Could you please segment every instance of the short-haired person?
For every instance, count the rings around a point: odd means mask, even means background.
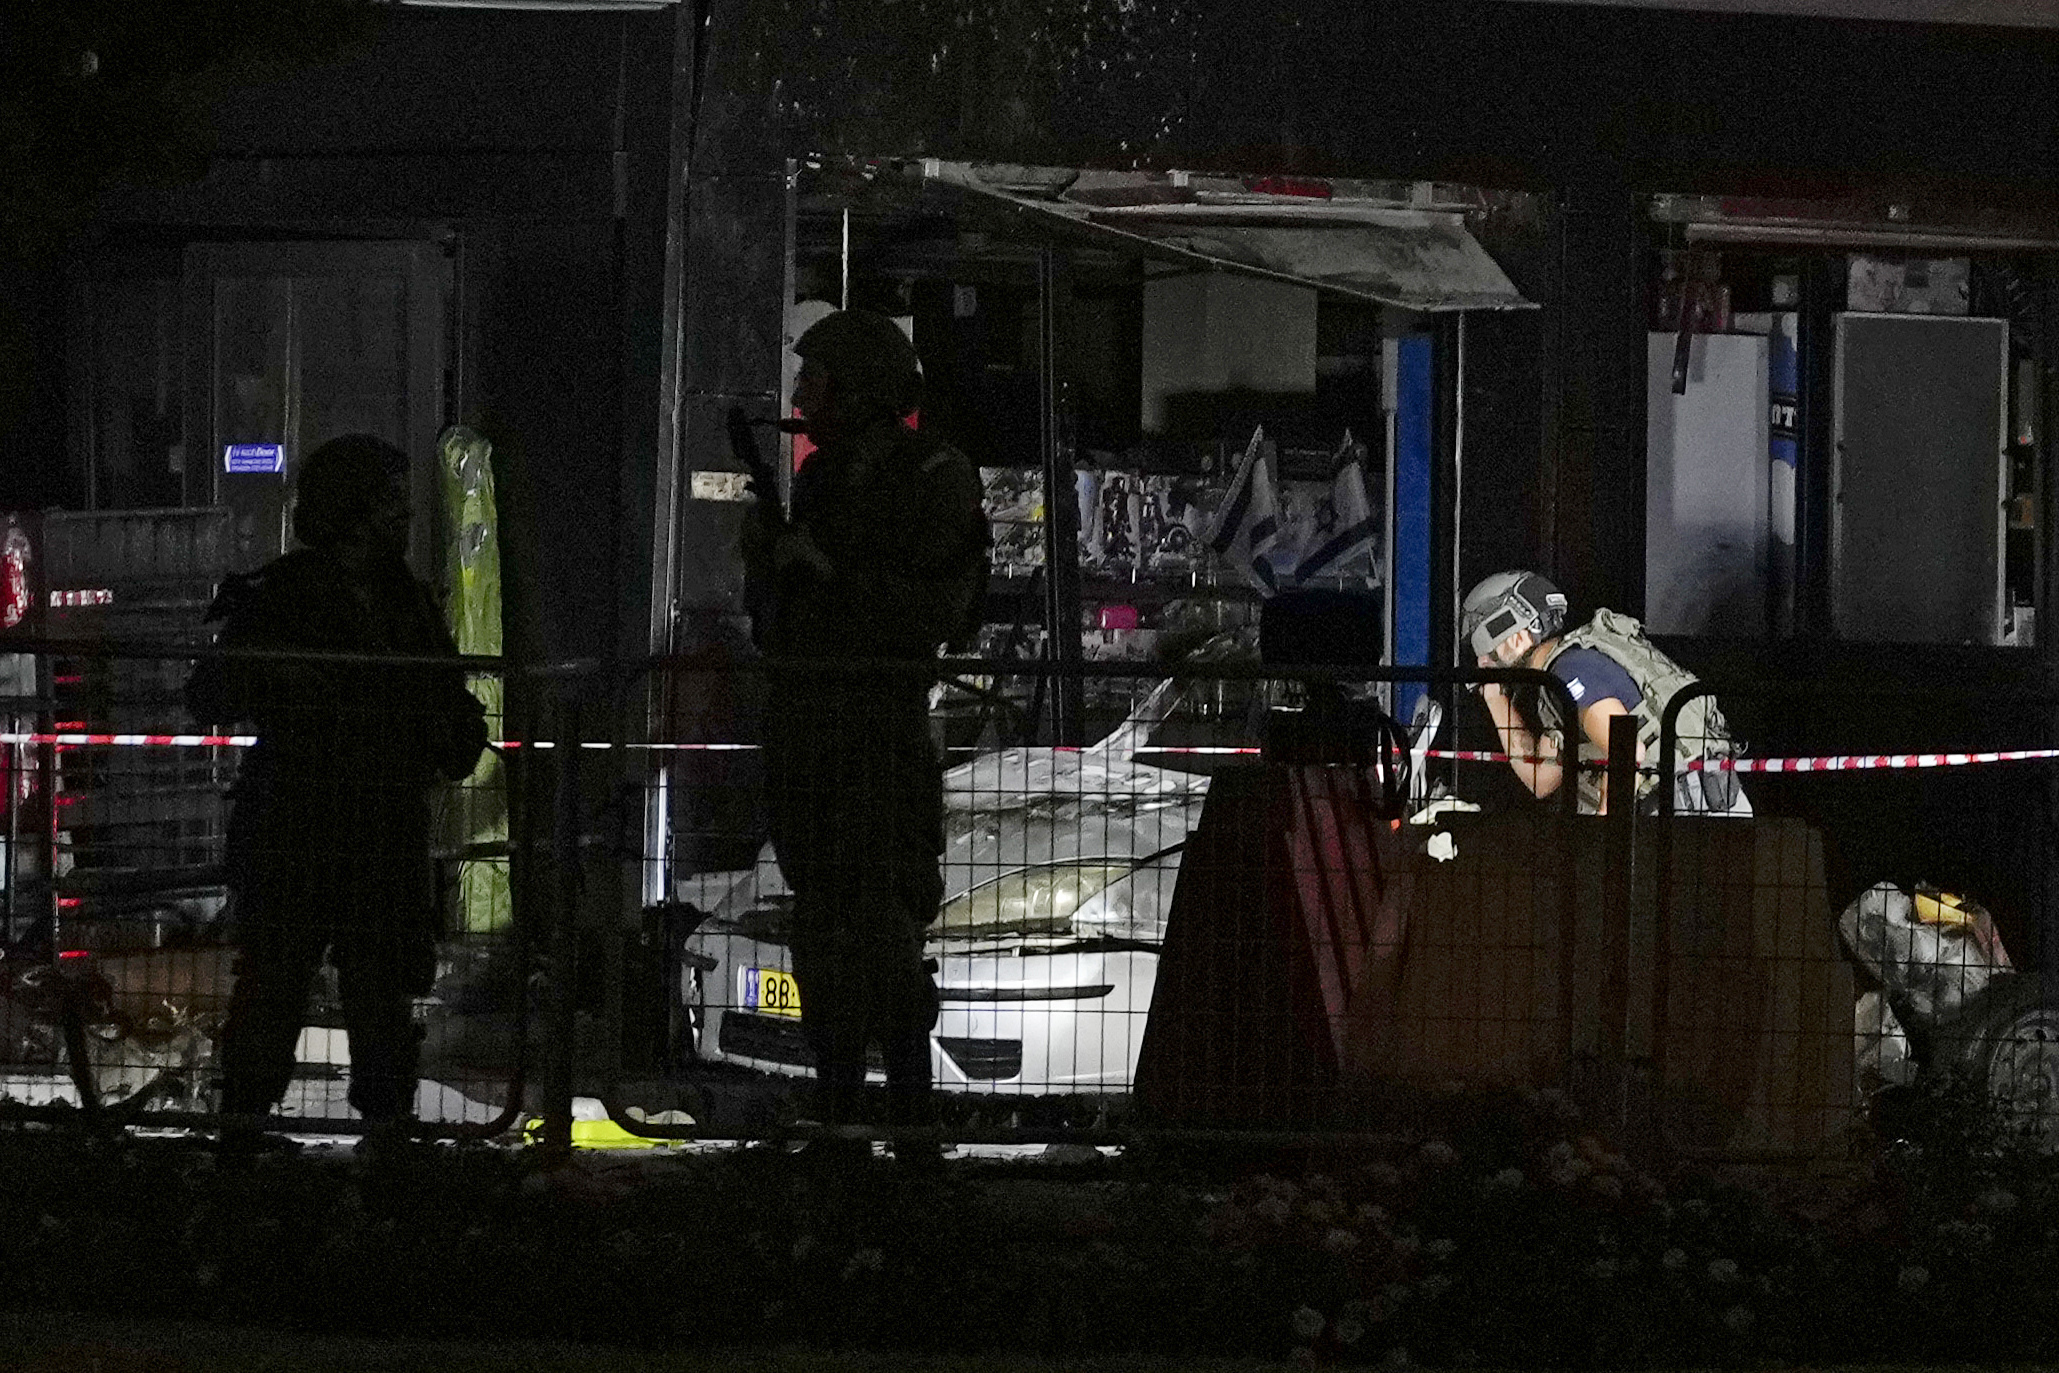
[[[376,436],[348,435],[320,445],[300,464],[292,522],[301,546],[250,574],[227,578],[208,614],[223,647],[351,654],[353,659],[206,658],[186,684],[187,707],[204,724],[254,723],[259,740],[241,759],[233,789],[225,858],[238,960],[221,1043],[223,1144],[236,1152],[260,1145],[260,1122],[278,1106],[290,1083],[315,975],[326,958],[336,969],[351,1058],[350,1103],[383,1138],[402,1131],[415,1112],[420,1038],[412,1001],[432,987],[438,930],[431,848],[431,800],[438,785],[468,776],[488,741],[483,709],[456,664],[424,664],[424,658],[455,658],[456,650],[435,598],[404,562],[410,518],[405,454]]]
[[[1565,629],[1567,597],[1541,574],[1520,570],[1496,573],[1477,584],[1462,603],[1461,631],[1479,666],[1545,670],[1564,684],[1578,714],[1578,809],[1588,815],[1608,812],[1607,771],[1610,719],[1624,714],[1637,720],[1639,801],[1654,808],[1661,768],[1655,766],[1662,712],[1675,694],[1698,679],[1653,645],[1638,620],[1603,608],[1578,628]],[[1673,768],[1675,812],[1747,816],[1752,813],[1734,772],[1717,767],[1690,767],[1695,762],[1717,762],[1735,753],[1729,730],[1713,698],[1701,695],[1679,712]],[[1517,776],[1539,799],[1556,793],[1565,780],[1556,757],[1570,722],[1562,720],[1555,692],[1536,692],[1536,729],[1501,684],[1489,682],[1477,688]]]

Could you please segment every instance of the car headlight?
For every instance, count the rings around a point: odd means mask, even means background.
[[[1081,904],[1073,919],[1073,930],[1082,937],[1103,937],[1152,943],[1163,941],[1178,872],[1178,861],[1176,857],[1134,867]]]
[[[946,904],[930,929],[935,936],[963,939],[1073,933],[1077,915],[1105,888],[1131,871],[1130,864],[1088,863],[1051,864],[1012,873],[971,890]]]

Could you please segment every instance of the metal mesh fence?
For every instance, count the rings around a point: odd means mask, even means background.
[[[269,1054],[283,1124],[354,1130],[367,1080],[420,1068],[409,1109],[432,1131],[502,1133],[530,1111],[569,1121],[574,1097],[598,1098],[632,1132],[760,1139],[833,1123],[975,1140],[1111,1142],[1150,1132],[1306,1139],[1408,1133],[1466,1093],[1560,1087],[1606,1128],[1680,1155],[1830,1157],[1928,1074],[1970,1075],[2022,1123],[2052,1132],[2059,1040],[2041,970],[2053,879],[2050,704],[2039,698],[1874,698],[1784,686],[1722,691],[1720,719],[1682,693],[1654,738],[1612,740],[1607,795],[1641,801],[1584,814],[1574,786],[1516,805],[1475,802],[1508,757],[1454,752],[1430,706],[1400,725],[1383,705],[1397,698],[1473,708],[1453,687],[1477,677],[1558,692],[1542,674],[1089,665],[1074,672],[1088,713],[1078,742],[1050,742],[1051,666],[664,661],[616,684],[590,668],[509,677],[492,662],[33,646],[5,657],[5,956],[0,967],[0,1109],[202,1124],[231,1107],[232,1012],[253,945],[270,939]],[[434,777],[450,691],[472,691],[495,744],[459,782]],[[254,735],[192,721],[189,684],[215,674],[271,702]],[[1735,781],[1726,804],[1694,808],[1679,778],[1713,771]],[[368,1005],[398,988],[405,1034]]]
[[[1087,1138],[1126,1129],[1391,1130],[1412,1096],[1461,1080],[1536,1086],[1560,1082],[1573,1047],[1565,995],[1573,982],[1566,806],[1465,821],[1454,848],[1455,799],[1431,793],[1432,720],[1412,735],[1381,709],[1400,673],[1344,681],[1320,672],[1102,665],[1078,669],[1089,716],[1081,745],[1051,745],[1037,724],[1054,671],[965,663],[934,671],[867,665],[670,663],[630,696],[661,721],[642,779],[673,817],[664,853],[643,856],[671,897],[670,1060],[714,1108],[760,1093],[706,1128],[746,1132],[824,1116],[894,1121],[895,1015],[935,1016],[905,1077],[925,1069],[936,1085],[935,1114],[960,1136]],[[880,1022],[864,1037],[870,1112],[834,1100],[819,1079],[833,1041],[809,1023],[811,982],[842,998],[838,965],[863,969]],[[937,991],[906,1008],[888,970],[868,968],[885,948],[926,968]]]
[[[1785,970],[1771,997],[1752,1001],[1712,985],[1700,1000],[1705,1016],[1763,1022],[1760,1074],[1770,1101],[1783,1091],[1800,1107],[1832,1104],[1843,1080],[1879,1130],[1894,1131],[1898,1104],[1913,1092],[1954,1078],[1974,1084],[2008,1124],[2059,1144],[2059,1025],[2043,944],[2053,910],[2053,703],[2039,693],[1896,691],[1793,682],[1722,690],[1722,714],[1709,726],[1707,686],[1688,687],[1667,706],[1661,765],[1672,775],[1728,773],[1750,800],[1748,839],[1687,820],[1658,825],[1655,857],[1658,910],[1675,914],[1673,998],[1682,1005],[1679,977],[1718,975],[1743,949],[1741,932]],[[1795,894],[1774,919],[1755,902],[1770,882]],[[1740,904],[1748,872],[1754,901],[1750,926],[1718,915]]]
[[[510,877],[508,750],[489,748],[467,772],[467,735],[503,735],[494,663],[43,644],[10,653],[0,714],[6,761],[4,958],[0,958],[0,1098],[8,1109],[160,1121],[209,1119],[240,1092],[236,1109],[312,1128],[357,1129],[363,1113],[412,1115],[433,1131],[502,1129],[517,1102],[528,998]]]

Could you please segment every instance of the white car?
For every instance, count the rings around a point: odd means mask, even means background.
[[[946,771],[945,898],[926,945],[936,963],[942,1010],[932,1036],[933,1077],[943,1091],[1027,1095],[1128,1091],[1134,1077],[1185,839],[1200,818],[1208,777],[1137,762],[1136,754],[1177,697],[1172,682],[1161,683],[1104,741],[1088,749],[1019,748],[983,753]],[[787,1075],[813,1075],[786,938],[793,898],[768,844],[754,868],[740,875],[684,946],[690,1004],[698,1003],[696,1046],[700,1057]],[[870,1077],[880,1078],[876,1049]]]

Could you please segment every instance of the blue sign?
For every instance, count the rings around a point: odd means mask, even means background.
[[[243,443],[226,445],[224,449],[224,470],[229,473],[250,473],[281,474],[285,469],[286,447],[283,443]]]

